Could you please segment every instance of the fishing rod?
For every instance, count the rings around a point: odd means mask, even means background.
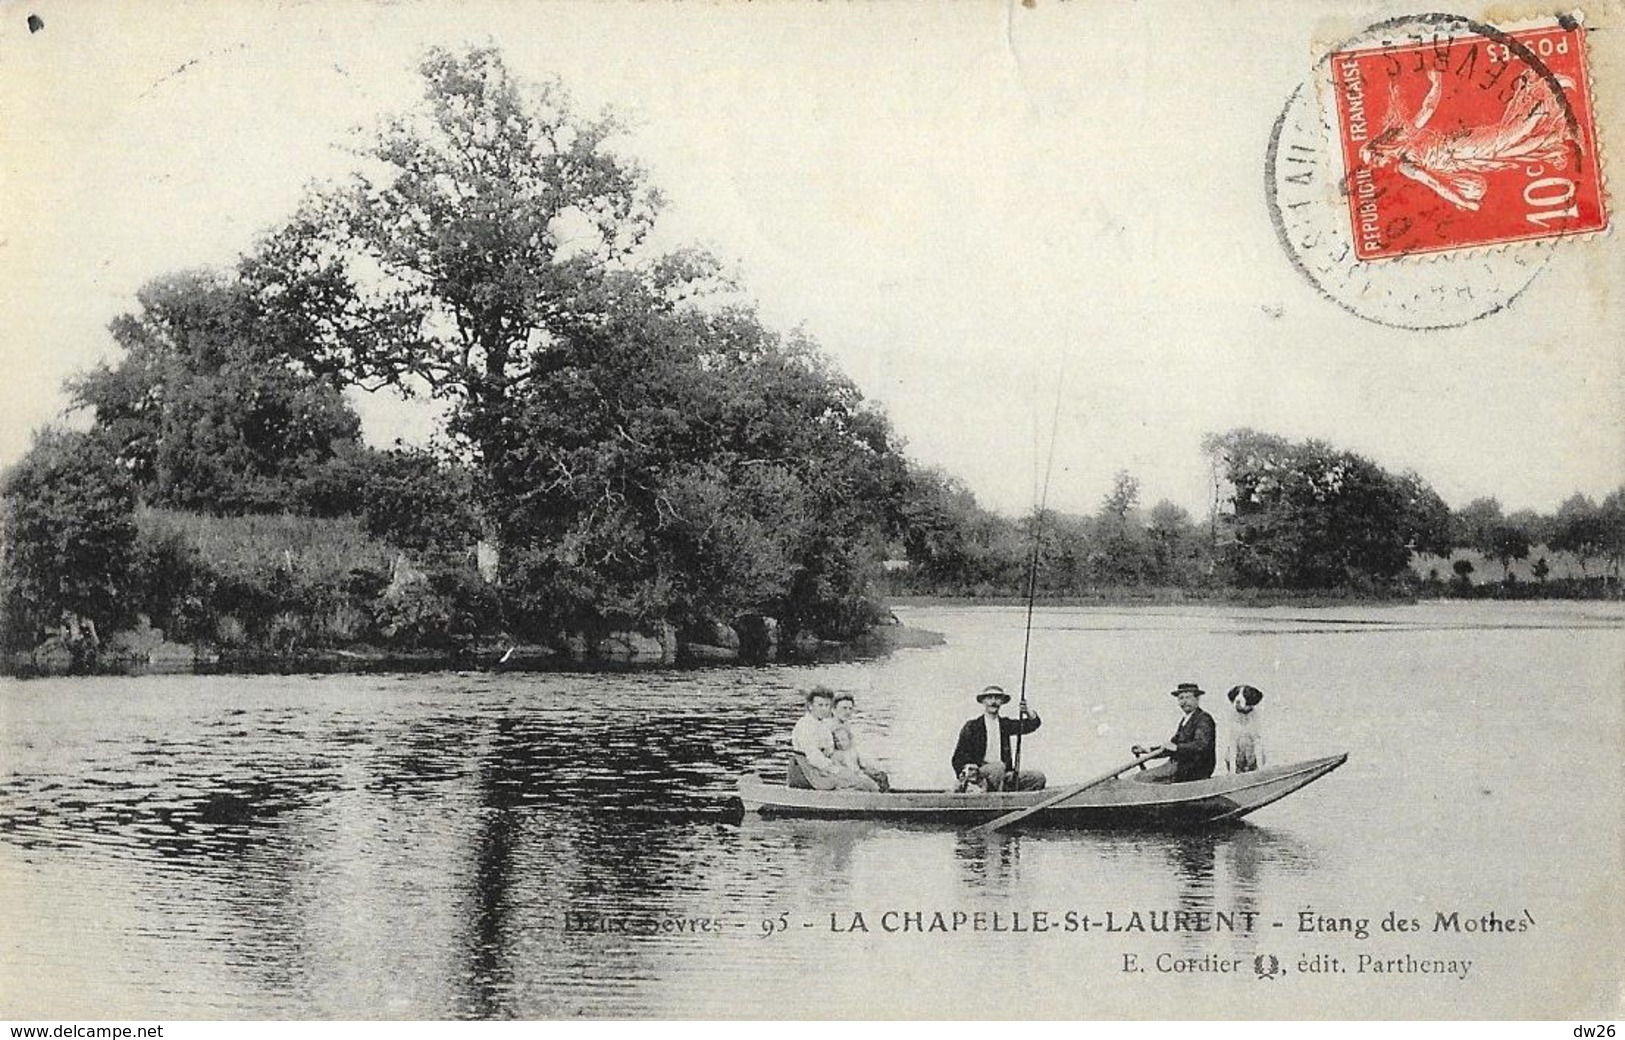
[[[1036,595],[1036,578],[1040,553],[1041,531],[1047,507],[1047,499],[1053,467],[1061,403],[1064,368],[1057,374],[1055,407],[1052,417],[1050,444],[1038,508],[1034,516],[1028,582],[1024,640],[1018,704],[1018,719],[1025,719],[1028,709],[1026,696],[1034,607]],[[1018,778],[1020,773],[1023,732],[1018,726],[1012,766]]]

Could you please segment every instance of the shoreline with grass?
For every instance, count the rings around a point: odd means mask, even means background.
[[[1041,593],[1034,600],[1037,608],[1147,607],[1191,605],[1266,609],[1273,607],[1317,608],[1354,604],[1376,606],[1403,606],[1432,601],[1528,601],[1532,600],[1621,601],[1621,589],[1611,579],[1598,576],[1585,579],[1558,578],[1540,582],[1514,580],[1510,585],[1500,580],[1467,586],[1420,580],[1409,584],[1404,590],[1302,590],[1245,588],[1117,587],[1060,595]],[[1010,592],[964,593],[903,592],[886,595],[885,600],[890,607],[1026,607],[1026,596]]]
[[[987,586],[959,593],[908,588],[908,571],[887,573],[875,588],[875,625],[843,641],[783,631],[775,618],[752,614],[679,629],[667,623],[603,625],[591,630],[523,634],[507,623],[502,594],[480,544],[408,551],[370,533],[359,517],[315,518],[279,514],[224,517],[141,506],[129,555],[135,596],[129,605],[133,624],[101,633],[89,622],[66,625],[35,646],[12,649],[0,669],[13,676],[187,672],[256,673],[461,670],[604,670],[854,659],[942,643],[941,635],[899,624],[889,608],[1026,607],[1024,593]],[[1460,559],[1418,556],[1401,584],[1372,589],[1300,590],[1222,586],[1114,585],[1057,594],[1041,590],[1034,603],[1041,608],[1270,607],[1405,606],[1428,600],[1620,600],[1620,585],[1611,575],[1584,575],[1577,562],[1552,553],[1556,567],[1502,566],[1459,552]]]
[[[358,516],[323,518],[282,514],[219,516],[143,506],[134,511],[134,532],[125,561],[133,594],[125,605],[129,622],[110,632],[73,615],[34,646],[15,647],[0,662],[0,671],[15,676],[198,672],[323,672],[369,670],[604,670],[844,659],[880,655],[900,647],[937,645],[942,636],[901,625],[877,602],[874,625],[845,639],[827,639],[756,612],[679,627],[665,620],[640,623],[630,620],[539,632],[512,623],[488,548],[479,543],[407,550],[369,533]]]

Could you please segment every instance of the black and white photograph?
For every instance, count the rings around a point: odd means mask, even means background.
[[[1609,1037],[1625,1003],[1625,261],[1608,186],[1625,139],[1625,7],[1422,9],[1398,1],[1020,2],[4,0],[0,30],[0,1016],[7,1024],[563,1020],[1547,1021]]]

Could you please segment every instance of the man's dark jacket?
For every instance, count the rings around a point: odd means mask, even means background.
[[[962,726],[952,758],[953,773],[958,776],[966,764],[981,764],[987,760],[987,734],[984,716],[980,715],[968,721]],[[1024,718],[1011,719],[1001,716],[999,720],[1000,728],[1000,756],[1007,769],[1013,769],[1011,737],[1018,733],[1031,733],[1040,727],[1041,721],[1036,713],[1030,713]]]
[[[1198,707],[1183,719],[1170,742],[1176,749],[1170,757],[1174,767],[1172,782],[1179,782],[1206,779],[1214,774],[1216,762],[1216,727],[1212,716]]]

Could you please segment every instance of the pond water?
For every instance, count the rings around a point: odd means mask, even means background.
[[[7,682],[0,691],[0,1018],[880,1017],[1615,1017],[1621,1012],[1625,618],[1617,604],[1448,604],[1393,608],[1287,609],[1039,609],[1027,688],[1044,726],[1025,743],[1024,761],[1064,783],[1126,762],[1128,744],[1167,738],[1177,721],[1171,685],[1198,680],[1224,732],[1225,688],[1244,681],[1264,689],[1265,748],[1273,763],[1349,751],[1345,767],[1235,827],[1204,833],[1024,833],[986,837],[939,828],[740,818],[728,797],[741,772],[778,775],[803,688],[820,682],[857,694],[863,731],[901,786],[945,786],[952,743],[982,684],[1020,685],[1023,610],[1011,608],[904,609],[905,622],[945,633],[948,644],[868,662],[657,673],[98,677]]]

